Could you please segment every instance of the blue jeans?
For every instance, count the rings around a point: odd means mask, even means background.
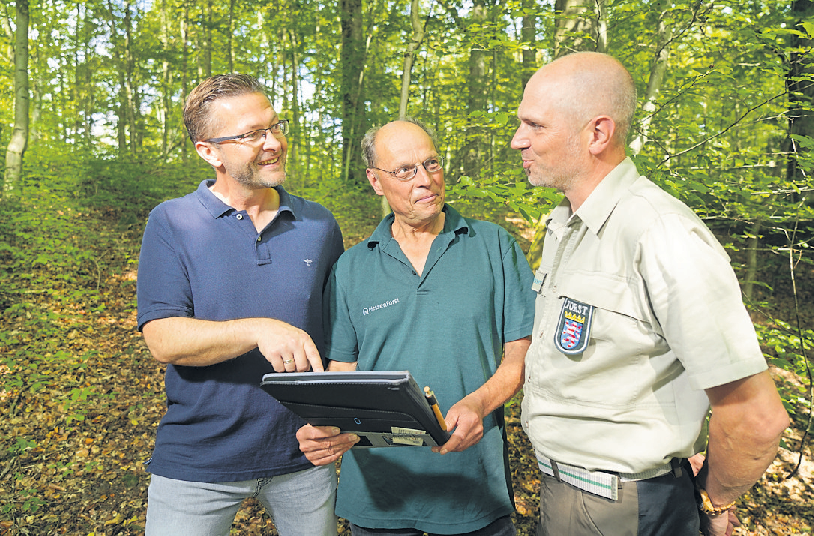
[[[245,498],[257,498],[267,510],[281,536],[337,536],[337,519],[334,513],[337,480],[335,465],[329,465],[274,477],[238,482],[214,483],[188,482],[152,475],[148,491],[148,504],[146,528],[146,536],[228,536],[235,516]]]

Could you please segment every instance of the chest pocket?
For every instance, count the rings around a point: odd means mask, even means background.
[[[561,284],[556,296],[563,302],[568,299],[594,307],[589,338],[603,341],[618,340],[619,330],[633,328],[642,334],[648,333],[663,337],[661,329],[648,304],[643,284],[635,280],[630,280],[596,272],[576,272],[565,284]]]

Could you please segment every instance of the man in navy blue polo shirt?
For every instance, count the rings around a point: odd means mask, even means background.
[[[328,209],[287,193],[281,186],[285,178],[288,122],[278,117],[257,80],[245,75],[220,75],[207,79],[191,92],[184,107],[184,122],[199,155],[215,169],[215,180],[204,180],[194,193],[162,203],[152,211],[143,238],[138,277],[138,325],[153,356],[166,365],[167,412],[159,425],[154,452],[147,469],[153,474],[148,492],[147,535],[227,536],[236,513],[245,497],[256,497],[265,505],[281,536],[336,535],[337,527],[334,512],[336,477],[333,467],[314,467],[299,450],[295,432],[304,423],[259,388],[263,373],[323,370],[322,292],[331,268],[343,249],[341,231]]]
[[[443,534],[447,535],[508,536],[516,534],[512,521],[513,499],[505,440],[503,405],[522,385],[525,356],[533,323],[532,272],[516,241],[499,225],[466,218],[445,203],[444,169],[432,135],[424,126],[412,121],[396,121],[367,133],[362,144],[368,178],[376,193],[385,196],[393,211],[366,240],[346,252],[336,264],[326,292],[326,332],[330,370],[409,370],[419,384],[433,387],[448,428],[454,432],[442,449],[410,446],[346,451],[342,463],[336,513],[350,521],[354,536]],[[354,434],[339,434],[337,429],[305,426],[298,433],[302,449],[315,464],[330,464],[358,440]]]

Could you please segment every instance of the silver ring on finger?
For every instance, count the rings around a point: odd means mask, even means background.
[[[288,364],[293,362],[295,360],[293,359],[287,359],[283,361],[284,364]]]

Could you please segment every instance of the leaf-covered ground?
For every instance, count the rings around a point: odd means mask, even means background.
[[[23,285],[20,272],[5,277],[15,285],[0,292],[0,357],[0,499],[0,535],[133,535],[143,533],[149,477],[142,464],[150,456],[155,430],[164,410],[163,368],[152,359],[135,327],[135,260],[138,247],[137,226],[123,228],[103,219],[100,224],[89,221],[85,214],[68,212],[60,215],[67,230],[60,247],[91,248],[91,255],[76,253],[72,264],[60,265],[60,256],[43,257],[27,266]],[[736,535],[798,535],[811,533],[814,525],[814,480],[810,440],[805,447],[799,473],[788,479],[784,478],[798,461],[802,422],[787,433],[782,451],[762,481],[739,502],[744,526]],[[519,404],[514,400],[508,407],[512,470],[520,535],[532,534],[537,514],[538,472],[530,446],[518,423]],[[234,522],[233,535],[275,534],[271,521],[255,501],[247,501]],[[0,249],[0,259],[8,271],[13,259]],[[798,378],[786,374],[782,381],[799,382]],[[17,246],[24,247],[24,238],[16,237]]]

